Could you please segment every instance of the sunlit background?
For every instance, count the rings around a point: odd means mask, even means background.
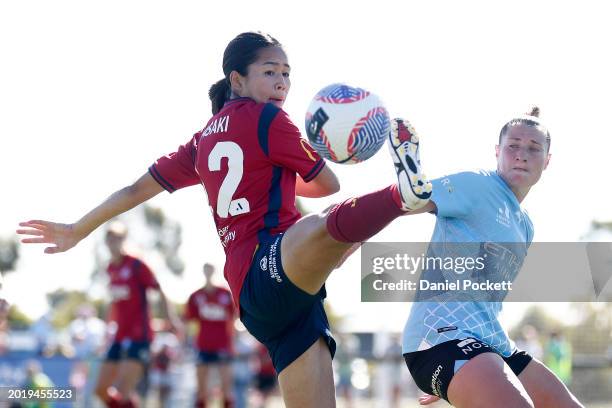
[[[258,29],[272,34],[285,46],[292,69],[292,88],[285,109],[300,128],[311,97],[324,85],[341,81],[379,93],[391,114],[409,119],[422,136],[422,164],[431,178],[462,169],[495,167],[494,147],[502,124],[537,103],[552,136],[552,159],[548,170],[524,202],[535,225],[535,241],[612,240],[605,223],[612,220],[610,111],[612,107],[612,62],[608,46],[612,30],[604,3],[591,0],[576,2],[517,1],[509,2],[461,1],[416,2],[366,1],[255,2],[61,1],[3,2],[0,7],[0,176],[2,181],[0,238],[11,241],[19,221],[37,218],[72,223],[111,193],[137,179],[157,157],[174,150],[204,126],[210,115],[209,86],[222,77],[221,63],[224,47],[239,32]],[[142,209],[122,217],[129,224],[131,249],[146,258],[173,302],[180,304],[203,282],[201,267],[206,260],[222,269],[224,257],[202,188],[198,186],[171,194],[163,193],[151,201],[148,222]],[[106,297],[103,273],[93,274],[106,260],[99,230],[67,253],[48,257],[40,246],[18,246],[19,257],[12,271],[4,272],[3,297],[34,321],[50,310],[46,294],[60,289],[86,292],[93,300]],[[344,332],[401,332],[410,304],[360,304],[359,259],[355,255],[328,280],[329,305]],[[301,201],[306,211],[318,211],[339,200],[393,183],[394,173],[385,148],[368,162],[353,166],[331,165],[341,180],[342,191],[328,198]],[[428,241],[435,219],[426,215],[400,220],[375,237],[375,241]],[[581,315],[571,304],[543,305],[549,315],[567,324],[577,324]],[[156,231],[172,235],[180,229],[179,252],[163,254]],[[530,304],[510,304],[502,318],[510,328],[520,322]],[[167,266],[173,262],[184,263],[184,270],[177,275]],[[171,247],[176,237],[168,236],[165,243]]]

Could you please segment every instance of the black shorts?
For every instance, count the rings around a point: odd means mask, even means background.
[[[475,338],[467,338],[444,342],[426,350],[408,353],[404,354],[404,358],[411,374],[416,384],[423,392],[440,397],[448,401],[447,393],[450,382],[454,375],[466,362],[480,354],[489,352],[498,353],[487,344]],[[524,351],[516,350],[510,357],[501,356],[517,377],[533,358]]]
[[[281,250],[282,233],[261,240],[249,270],[244,280],[239,299],[240,305],[240,319],[250,333],[267,348],[277,373],[279,373],[301,355],[321,337],[325,340],[333,359],[336,346],[330,330],[323,304],[326,294],[324,286],[316,295],[309,294],[298,287],[289,280],[282,267]]]
[[[136,342],[129,340],[122,340],[124,341],[112,343],[106,355],[106,361],[115,362],[126,359],[136,360],[146,365],[150,360],[150,342]]]
[[[198,356],[198,364],[206,364],[204,365],[213,364],[226,364],[230,363],[233,359],[232,354],[227,351],[221,350],[216,352],[208,351],[199,351]]]

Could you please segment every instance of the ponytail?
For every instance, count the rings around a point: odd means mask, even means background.
[[[229,87],[227,79],[223,78],[211,86],[208,93],[212,104],[212,111],[213,115],[218,113],[223,107],[225,103],[229,96],[230,87]]]

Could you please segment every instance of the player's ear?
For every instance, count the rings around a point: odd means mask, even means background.
[[[241,91],[243,90],[244,86],[244,82],[245,78],[238,72],[234,70],[229,74],[230,85],[233,92],[239,95],[241,95]]]

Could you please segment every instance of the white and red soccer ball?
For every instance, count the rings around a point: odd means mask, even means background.
[[[375,154],[381,147],[390,131],[390,121],[388,113],[379,97],[372,93],[360,88],[338,83],[327,86],[318,92],[313,99],[306,114],[306,132],[311,145],[323,157],[336,163],[353,164],[366,160]]]

